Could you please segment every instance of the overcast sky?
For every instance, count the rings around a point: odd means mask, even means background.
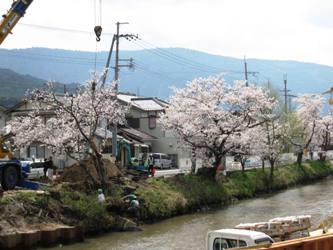
[[[245,54],[248,58],[281,59],[286,59],[319,63],[333,66],[333,0],[328,0],[102,0],[102,25],[105,33],[115,33],[115,22],[130,22],[130,24],[122,26],[121,30],[125,33],[131,32],[139,34],[143,41],[138,43],[122,41],[121,49],[140,49],[151,46],[162,47],[180,47],[194,49],[220,55],[242,58]],[[88,31],[93,30],[95,23],[94,0],[34,0],[25,16],[15,28],[12,35],[2,44],[2,48],[46,47],[90,51],[95,51],[96,46],[94,35],[82,32],[54,30],[39,28],[31,25],[37,25],[55,27],[66,29]],[[105,34],[97,47],[98,50],[108,50],[112,36]],[[11,5],[12,0],[1,0],[0,5],[0,12],[4,14]]]

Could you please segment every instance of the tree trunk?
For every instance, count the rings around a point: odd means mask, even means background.
[[[320,152],[318,153],[320,161],[325,161],[326,159],[326,152],[324,151],[325,152]]]
[[[302,163],[303,151],[301,151],[297,153],[297,162],[298,166],[301,166]]]
[[[93,157],[92,155],[95,165],[96,169],[101,181],[101,183],[103,190],[107,190],[107,175],[105,167],[102,159],[102,155],[100,154],[94,141],[92,140],[91,139],[90,144],[91,148],[93,152]]]
[[[266,160],[262,159],[262,170],[264,173],[265,169],[264,171],[265,167],[265,161]]]
[[[246,172],[245,171],[245,164],[246,160],[242,160],[240,161],[242,169],[242,173]]]
[[[274,176],[275,160],[270,159],[269,161],[270,163],[270,179],[269,177],[270,183],[270,188],[274,187],[273,186]]]
[[[215,176],[215,180],[218,180],[220,175],[222,174],[220,173],[225,173],[226,169],[226,157],[224,156],[220,157],[219,156],[215,157],[215,166],[214,166],[216,169],[215,174],[216,172]]]

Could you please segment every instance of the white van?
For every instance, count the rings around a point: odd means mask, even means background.
[[[274,242],[272,238],[264,233],[260,232],[240,229],[222,229],[208,232],[206,240],[207,250],[220,250],[231,249],[231,248],[235,249],[245,247],[260,245],[271,244]]]
[[[172,161],[170,157],[166,154],[162,153],[150,153],[149,156],[152,156],[154,164],[155,167],[161,169],[168,169],[172,167]]]

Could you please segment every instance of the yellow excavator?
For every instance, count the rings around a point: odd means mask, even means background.
[[[3,18],[0,23],[0,45],[4,41],[6,37],[10,34],[15,25],[17,24],[21,17],[23,17],[27,9],[33,1],[34,0],[14,0],[10,8],[7,13],[2,16]]]

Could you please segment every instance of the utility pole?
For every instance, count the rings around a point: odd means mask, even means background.
[[[248,79],[247,64],[245,56],[244,58],[244,70],[245,76],[246,86],[248,86]]]
[[[288,94],[289,102],[289,107],[288,111],[291,112],[292,110],[292,98],[297,97],[296,95]]]
[[[288,91],[287,86],[287,74],[284,74],[284,88],[285,104],[285,112],[287,115],[288,111],[288,103],[287,101],[289,89]]]
[[[284,93],[284,106],[286,107],[284,107],[286,115],[288,112],[288,92],[290,92],[289,88],[288,90],[287,87],[287,74],[284,74],[283,78],[284,82],[284,89],[280,91]]]
[[[254,76],[260,72],[248,71],[247,67],[247,63],[245,55],[244,57],[244,66],[245,82],[247,87],[249,85],[248,80],[248,74],[252,74]]]
[[[117,99],[118,91],[118,87],[119,75],[120,67],[124,67],[133,68],[134,66],[133,59],[126,59],[120,60],[119,57],[119,44],[120,38],[125,38],[128,40],[138,39],[138,35],[128,34],[120,34],[120,25],[129,24],[128,22],[124,22],[122,23],[118,22],[116,23],[117,27],[117,32],[114,36],[111,47],[110,52],[108,59],[108,63],[110,61],[112,53],[114,42],[116,42],[116,54],[114,70],[114,75],[115,87],[116,97]],[[118,129],[117,128],[117,124],[113,124],[112,137],[112,155],[117,158],[117,133]],[[119,61],[129,61],[130,63],[126,65],[121,65],[120,66]],[[105,81],[106,79],[106,74],[105,76]]]

